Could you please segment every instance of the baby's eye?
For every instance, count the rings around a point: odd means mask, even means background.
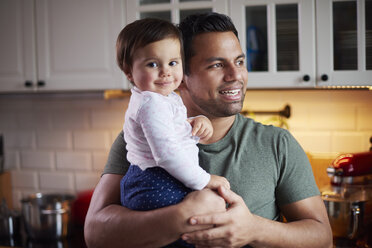
[[[171,66],[175,66],[179,63],[176,61],[172,61],[168,64]]]
[[[158,67],[158,64],[155,62],[151,62],[146,65],[146,66],[154,68]]]

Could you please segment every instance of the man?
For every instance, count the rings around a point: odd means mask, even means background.
[[[240,115],[246,89],[248,74],[244,63],[245,57],[240,46],[235,27],[227,16],[214,13],[189,16],[179,25],[184,37],[185,63],[185,75],[179,91],[190,116],[205,115],[211,120],[214,130],[212,138],[205,144],[199,144],[200,165],[209,172],[226,177],[230,182],[231,190],[220,187],[217,194],[209,190],[193,191],[179,204],[151,211],[138,212],[119,206],[119,182],[126,169],[125,146],[121,133],[113,145],[105,171],[95,190],[85,223],[85,237],[89,247],[160,247],[170,243],[181,237],[188,242],[204,247],[332,247],[332,236],[326,211],[314,181],[310,165],[303,151],[291,135],[286,131],[275,127],[262,125]],[[280,222],[280,215],[285,216],[287,223]],[[224,202],[229,203],[226,210]]]

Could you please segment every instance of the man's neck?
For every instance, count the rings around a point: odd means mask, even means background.
[[[201,143],[203,144],[209,144],[214,143],[222,139],[228,132],[232,126],[235,120],[236,116],[237,115],[232,115],[234,116],[224,117],[210,118],[213,128],[213,134],[211,138],[206,142]]]

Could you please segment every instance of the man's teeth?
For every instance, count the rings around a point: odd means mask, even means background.
[[[236,95],[241,91],[238,89],[236,90],[230,90],[224,91],[220,91],[221,94],[228,95]]]

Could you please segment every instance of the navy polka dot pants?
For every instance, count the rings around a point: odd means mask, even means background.
[[[176,204],[182,201],[186,195],[192,191],[171,175],[165,170],[159,167],[148,168],[144,171],[136,165],[131,165],[126,174],[120,181],[121,204],[129,209],[142,211],[151,210],[167,206]],[[181,240],[179,240],[165,247],[194,247]]]

